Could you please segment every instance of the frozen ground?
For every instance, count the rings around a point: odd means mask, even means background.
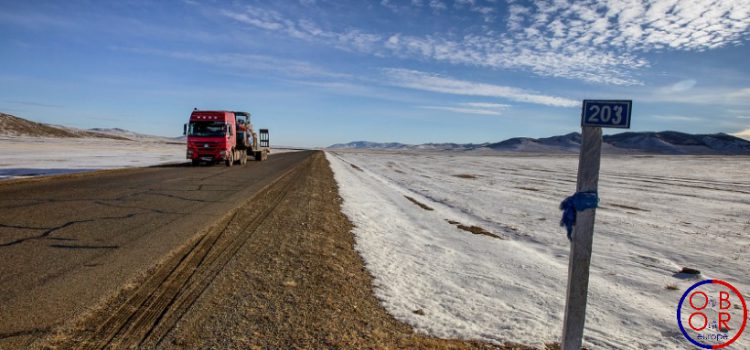
[[[187,162],[185,155],[186,145],[180,142],[164,142],[151,140],[129,141],[95,138],[34,138],[32,143],[28,138],[10,137],[0,137],[0,179],[81,172],[106,169],[149,166],[163,164]],[[297,149],[273,148],[271,154],[299,151]]]
[[[26,138],[1,137],[0,142],[0,179],[19,177],[69,173],[103,169],[147,166],[168,163],[185,162],[184,155],[186,147],[182,144],[175,144],[156,142],[139,142],[91,138],[34,138],[32,143]]]
[[[563,315],[569,246],[563,229],[559,227],[559,202],[575,190],[578,156],[534,156],[524,155],[482,156],[445,153],[347,152],[327,153],[344,201],[343,210],[355,225],[356,244],[375,280],[376,294],[394,317],[413,325],[416,329],[443,337],[477,338],[500,343],[513,342],[541,347],[545,343],[559,341]],[[718,278],[734,284],[748,298],[750,288],[750,157],[636,156],[604,157],[600,185],[601,202],[597,214],[584,344],[594,349],[683,349],[691,347],[677,328],[675,312],[681,294],[699,278]],[[701,277],[683,279],[677,272],[684,266],[702,270]],[[499,237],[471,234],[457,226],[478,226]],[[750,337],[747,333],[730,349],[750,349]],[[406,196],[434,210],[423,209]]]

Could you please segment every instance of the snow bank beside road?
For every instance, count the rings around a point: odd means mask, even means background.
[[[544,339],[553,339],[557,332],[547,325],[561,322],[562,297],[554,291],[559,288],[557,275],[562,274],[566,267],[517,243],[484,236],[475,236],[452,225],[445,220],[460,222],[466,225],[478,224],[473,218],[449,207],[430,203],[434,210],[428,211],[414,205],[405,195],[425,203],[430,202],[427,198],[400,187],[373,173],[356,170],[344,161],[328,154],[344,201],[343,211],[354,222],[358,248],[375,278],[376,294],[396,318],[411,324],[419,330],[445,338],[477,338],[501,343],[514,342],[541,346]],[[541,288],[528,289],[514,272],[523,272],[523,276],[538,281]],[[514,330],[513,335],[506,332],[509,328]],[[503,250],[503,255],[493,254]]]
[[[390,313],[418,329],[442,337],[476,338],[499,343],[511,342],[537,346],[560,339],[567,273],[568,245],[563,229],[558,227],[560,200],[574,191],[577,157],[491,156],[458,156],[449,154],[349,152],[336,154],[327,153],[344,201],[342,209],[355,225],[357,248],[375,278],[375,292]],[[585,342],[591,348],[643,349],[682,349],[688,345],[677,328],[674,311],[683,290],[696,281],[676,279],[673,275],[683,266],[699,268],[705,276],[727,280],[747,294],[750,289],[750,224],[745,213],[750,212],[750,184],[745,175],[750,172],[750,163],[736,158],[664,157],[615,157],[603,159],[601,189],[602,203],[598,211]],[[506,239],[475,235],[459,229],[445,220],[479,226]],[[424,210],[403,196],[408,196],[434,210]],[[749,344],[750,338],[742,338],[740,348]]]

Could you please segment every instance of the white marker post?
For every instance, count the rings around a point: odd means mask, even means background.
[[[567,298],[566,302],[562,340],[562,350],[580,350],[582,345],[588,292],[589,272],[592,252],[593,234],[596,207],[577,211],[572,233],[568,273]],[[601,127],[629,128],[632,101],[597,101],[585,100],[583,104],[582,119],[582,138],[576,191],[594,193],[598,192],[598,182],[600,166],[602,135]]]

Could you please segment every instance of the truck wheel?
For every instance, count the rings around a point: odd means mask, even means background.
[[[198,159],[192,159],[192,166],[196,166],[200,165],[200,160]]]
[[[225,160],[225,164],[227,167],[231,167],[233,165],[234,161],[233,152],[229,152],[228,154],[228,158]]]

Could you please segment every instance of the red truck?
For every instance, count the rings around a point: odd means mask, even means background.
[[[247,161],[248,157],[252,157],[259,161],[266,160],[269,152],[269,134],[268,129],[260,129],[260,139],[253,129],[250,118],[250,113],[233,111],[206,111],[194,109],[188,123],[184,125],[184,133],[187,137],[187,159],[191,159],[193,165],[198,165],[202,162],[213,164],[223,161],[227,166],[231,166],[236,162],[243,166]]]

